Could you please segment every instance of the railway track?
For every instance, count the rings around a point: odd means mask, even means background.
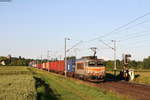
[[[133,98],[133,100],[150,100],[150,85],[141,84],[128,82],[124,81],[109,81],[98,83],[92,83],[87,81],[83,81],[78,79],[73,79],[75,80],[81,83],[81,84],[85,84],[96,87],[105,89],[107,91],[109,90],[121,95],[125,96],[126,97]]]
[[[130,97],[136,100],[150,100],[150,86],[148,85],[133,83],[125,82],[119,81],[121,82],[106,82],[98,84],[95,85],[98,87],[104,88],[104,89],[113,91],[118,93],[122,95]]]

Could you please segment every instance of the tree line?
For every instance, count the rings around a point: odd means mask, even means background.
[[[0,65],[11,66],[28,66],[28,65],[32,60],[33,62],[33,59],[29,59],[21,58],[21,56],[17,57],[9,57],[11,58],[1,56],[0,59]],[[3,63],[2,64],[2,62],[3,62]]]
[[[148,58],[144,58],[143,61],[139,61],[131,60],[129,61],[128,66],[129,68],[140,69],[150,69],[150,55]],[[114,61],[112,60],[107,60],[109,61],[105,61],[104,64],[107,68],[113,69],[114,63]],[[118,69],[122,69],[123,67],[123,61],[121,60],[116,60],[117,66]]]
[[[50,61],[52,60],[42,59],[44,60],[36,59],[27,59],[20,57],[22,56],[16,57],[9,57],[11,58],[3,57],[1,55],[0,60],[0,65],[2,65],[1,61],[2,63],[2,61],[5,62],[6,67],[7,66],[27,66],[32,62],[37,63],[41,63]],[[150,56],[148,57],[143,59],[143,61],[137,61],[133,60],[129,61],[128,67],[130,68],[139,69],[150,69]],[[109,61],[104,61],[104,65],[109,69],[109,68],[112,69],[113,69],[114,63],[114,61],[112,60],[107,60]],[[117,66],[118,69],[122,69],[123,68],[123,64],[122,60],[116,60]],[[69,57],[71,58],[66,58],[69,59],[77,59],[74,57]],[[56,58],[55,60],[57,60]]]

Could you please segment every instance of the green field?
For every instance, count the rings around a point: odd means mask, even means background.
[[[150,70],[145,70],[147,69],[143,70],[135,70],[135,79],[132,81],[131,82],[145,84],[150,84]],[[112,71],[107,71],[107,74],[105,75],[109,76],[106,78],[113,78],[114,72]],[[119,71],[117,71],[117,75],[119,75]],[[119,79],[118,78],[118,80],[119,80]]]
[[[135,72],[136,79],[135,77],[134,82],[139,83],[146,84],[150,84],[150,71],[148,72],[149,71],[144,72],[146,71],[142,72],[144,71],[137,71],[139,72]]]
[[[26,68],[22,67],[0,67],[0,100],[36,100],[36,96],[35,81],[33,77],[32,76],[32,75]]]
[[[115,93],[91,86],[84,84],[77,80],[70,78],[65,78],[64,76],[48,72],[38,69],[26,67],[0,67],[0,79],[1,77],[0,84],[0,100],[46,100],[92,100],[129,100],[129,98],[125,97],[123,97]]]

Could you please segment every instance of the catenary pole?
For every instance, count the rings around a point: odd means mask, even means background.
[[[65,61],[65,77],[67,77],[67,57],[66,59],[67,55],[66,57],[67,52],[66,48],[67,50],[66,45],[67,40],[71,40],[69,38],[65,38],[65,42],[64,51],[65,59],[64,57]]]
[[[116,40],[110,40],[114,43],[114,47],[109,46],[108,44],[101,40],[98,40],[101,42],[105,45],[110,48],[114,51],[114,69],[113,67],[115,79],[116,79],[116,72],[117,68],[116,59]]]
[[[113,43],[114,41],[114,49],[113,47],[114,53],[114,75],[116,79],[116,69],[117,71],[116,62],[116,40],[112,40]]]

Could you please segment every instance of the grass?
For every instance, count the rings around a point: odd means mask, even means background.
[[[135,69],[135,74],[136,78],[135,78],[134,82],[146,84],[149,84],[150,86],[150,69],[137,69],[136,71]]]
[[[140,83],[145,84],[149,84],[150,86],[150,70],[142,69],[136,69],[135,72],[135,79],[132,81],[130,82]],[[113,78],[113,76],[114,72],[112,71],[107,71],[107,75],[106,73],[107,78]],[[117,71],[117,75],[119,75],[119,71]],[[119,80],[119,79],[118,78],[118,80]]]
[[[28,68],[22,67],[0,67],[0,100],[36,100],[36,96],[35,81],[32,75],[31,74],[27,69]]]
[[[73,80],[75,79],[66,78],[63,76],[47,72],[37,69],[33,69],[33,68],[31,69],[35,74],[36,72],[35,77],[39,77],[38,78],[45,81],[49,86],[49,87],[51,90],[50,94],[51,94],[55,95],[55,99],[51,99],[54,100],[129,100],[129,98],[125,98],[118,95],[114,93],[102,90],[102,89],[90,86],[85,84],[81,84],[80,82]],[[38,91],[43,92],[41,91],[45,92],[44,89],[44,87],[41,88],[36,91],[40,92]],[[53,98],[50,96],[49,98],[51,98]],[[46,100],[48,99],[47,97],[47,99],[44,100]]]
[[[33,74],[26,68],[28,67],[17,66],[19,67],[13,66],[2,66],[4,67],[0,67],[0,75],[24,75],[22,74],[26,75]]]
[[[150,72],[135,72],[136,79],[135,77],[134,82],[139,83],[145,84],[149,84],[150,86]]]
[[[29,67],[23,67],[19,66],[21,67],[0,67],[0,100],[129,100],[129,98],[127,97],[123,97],[115,93],[91,86],[87,84],[81,84],[81,81],[76,80],[71,78],[65,78],[64,76],[52,73],[38,69]]]

